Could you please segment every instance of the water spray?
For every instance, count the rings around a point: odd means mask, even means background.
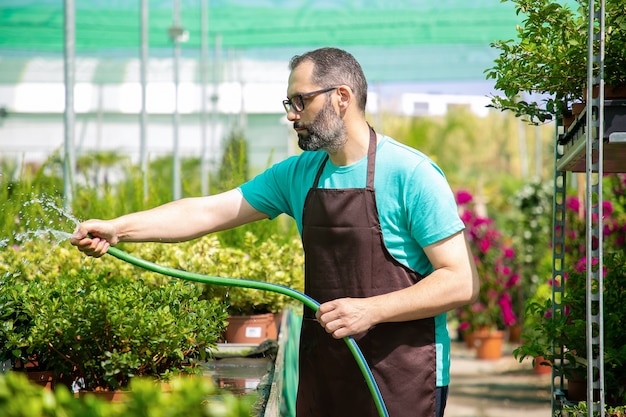
[[[276,284],[252,280],[204,275],[163,266],[134,256],[114,247],[109,247],[107,253],[121,260],[153,272],[181,279],[200,283],[233,287],[241,287],[274,292],[288,296],[302,303],[307,307],[316,312],[319,308],[319,303],[307,295],[288,287]],[[356,361],[358,366],[362,373],[375,403],[378,413],[380,417],[388,417],[388,413],[380,392],[373,375],[360,349],[352,337],[348,336],[343,339]]]

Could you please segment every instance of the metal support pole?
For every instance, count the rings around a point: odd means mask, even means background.
[[[552,258],[552,319],[556,320],[565,314],[563,305],[565,268],[565,222],[566,200],[566,186],[567,174],[557,168],[559,159],[563,156],[563,151],[562,146],[555,140],[555,161],[554,184],[553,219]],[[564,386],[564,377],[560,366],[552,366],[552,379],[551,383],[552,391],[552,397],[551,402],[552,410],[552,414],[555,415],[555,410],[560,410],[565,395]],[[551,352],[554,358],[558,358],[555,364],[563,365],[563,346],[557,346],[554,341],[552,343]],[[559,134],[557,125],[557,131],[555,137]]]
[[[213,158],[215,158],[217,153],[215,149],[219,149],[220,142],[219,141],[219,127],[218,110],[219,96],[218,92],[221,79],[221,48],[222,42],[221,35],[217,34],[215,37],[214,46],[213,78],[213,93],[211,97],[212,105],[212,111],[211,115],[212,127],[211,150],[213,153]]]
[[[75,127],[74,92],[75,80],[75,7],[74,0],[64,0],[64,72],[65,94],[64,125],[64,159],[63,168],[64,188],[63,192],[64,200],[64,205],[66,209],[70,209],[73,198],[73,184],[75,160],[74,149]]]
[[[183,35],[183,30],[180,24],[180,0],[174,0],[173,17],[173,24],[170,28],[170,36],[174,44],[173,59],[174,93],[173,133],[173,199],[177,200],[182,197],[181,176],[181,167],[179,151],[179,127],[180,123],[179,104],[179,74],[180,46],[181,38]]]
[[[535,169],[534,167],[535,174],[535,178],[540,181],[543,177],[542,170],[543,172],[543,150],[542,131],[541,126],[535,126],[534,130],[535,134]]]
[[[604,416],[604,370],[603,287],[603,232],[602,221],[603,217],[602,198],[604,115],[604,8],[605,0],[600,0],[600,8],[596,13],[594,0],[589,0],[588,30],[587,91],[586,126],[586,280],[587,366],[587,405],[589,417],[596,415]],[[599,391],[599,402],[594,402],[594,390]],[[598,86],[598,96],[593,98],[593,86]],[[594,150],[598,158],[594,161]],[[595,33],[597,24],[599,31]]]
[[[148,54],[148,0],[141,0],[141,37],[140,60],[141,105],[140,116],[140,160],[143,182],[143,196],[145,202],[148,197],[148,163],[147,140],[147,76]]]
[[[207,94],[208,49],[208,40],[209,10],[209,0],[202,0],[201,7],[201,114],[200,118],[201,124],[201,139],[202,143],[201,154],[201,191],[202,195],[208,195],[210,192],[209,171],[207,125],[207,101],[209,98]]]

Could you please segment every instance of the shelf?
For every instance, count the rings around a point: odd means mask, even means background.
[[[604,112],[603,173],[621,173],[626,172],[626,100],[604,100]],[[563,155],[557,162],[557,171],[586,172],[586,110],[583,111],[565,133],[559,136],[559,144],[563,145]],[[594,162],[597,162],[597,150],[593,149]]]

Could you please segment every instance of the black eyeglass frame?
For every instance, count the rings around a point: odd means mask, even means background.
[[[296,112],[302,112],[304,109],[304,99],[307,98],[334,90],[341,86],[334,86],[306,93],[301,94],[297,94],[287,99],[282,102],[286,112],[289,113],[292,109]]]

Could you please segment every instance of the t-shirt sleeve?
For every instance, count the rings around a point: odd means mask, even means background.
[[[284,213],[294,218],[299,223],[301,216],[305,198],[308,190],[311,186],[317,169],[325,154],[317,152],[306,152],[290,157],[276,164],[239,187],[244,198],[256,209],[266,214],[272,219]]]
[[[409,223],[411,230],[411,234],[421,247],[425,247],[455,234],[464,229],[464,225],[458,214],[458,210],[453,193],[443,173],[435,164],[427,159],[416,165],[414,173],[411,177],[409,187],[407,187],[407,204],[410,208],[409,213]]]
[[[279,163],[266,170],[249,181],[241,185],[239,189],[246,201],[250,204],[257,210],[266,214],[272,219],[283,213],[292,215],[287,196],[285,192],[290,186],[284,164]]]

